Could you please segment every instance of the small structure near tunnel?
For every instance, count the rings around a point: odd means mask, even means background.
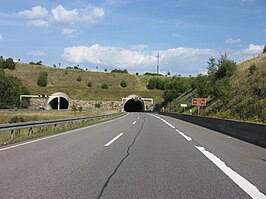
[[[55,93],[50,96],[49,97],[46,104],[46,110],[50,110],[55,109],[55,110],[68,109],[70,108],[70,99],[68,95],[64,93],[60,92],[57,92]]]
[[[153,103],[153,99],[149,98],[143,98],[133,94],[134,95],[131,95],[126,98],[122,98],[122,102],[123,110],[121,111],[130,112],[142,112],[146,111],[147,106],[146,103],[149,102],[150,102],[151,106]]]

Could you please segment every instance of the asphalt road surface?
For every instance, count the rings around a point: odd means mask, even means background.
[[[0,148],[0,199],[47,199],[112,198],[116,199],[127,198],[138,198],[142,199],[149,198],[200,198],[209,199],[222,198],[257,198],[261,199],[266,198],[266,150],[262,148],[211,130],[169,117],[155,114],[141,113],[130,113],[123,117],[115,120],[52,136]]]

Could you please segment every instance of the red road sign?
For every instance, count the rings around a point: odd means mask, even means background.
[[[207,99],[205,98],[193,98],[192,101],[192,105],[199,106],[206,106]]]
[[[199,104],[199,100],[198,99],[200,98],[192,98],[192,105],[198,106]]]

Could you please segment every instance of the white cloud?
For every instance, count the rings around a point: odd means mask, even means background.
[[[29,22],[28,20],[28,25],[32,26],[41,27],[49,27],[50,26],[49,22],[48,22],[44,20],[30,20]]]
[[[43,52],[38,50],[36,51],[32,51],[28,53],[28,55],[37,56],[43,56],[47,55]]]
[[[47,16],[48,14],[48,10],[47,12],[46,8],[39,6],[35,6],[37,7],[32,7],[32,9],[30,10],[26,10],[18,12],[19,15],[23,17],[30,18],[30,19],[43,18]]]
[[[249,48],[247,48],[235,53],[237,55],[254,55],[261,54],[263,50],[264,46],[265,45],[259,45],[251,44],[247,47]]]
[[[126,68],[132,71],[139,72],[155,71],[156,63],[156,56],[157,52],[153,52],[146,54],[140,52],[117,47],[100,46],[99,43],[88,47],[86,46],[77,46],[66,48],[64,50],[63,58],[67,61],[73,63],[85,63],[93,65],[98,65],[106,67],[111,67]],[[160,63],[161,63],[160,71],[170,71],[175,73],[192,74],[196,74],[206,68],[206,62],[210,56],[214,56],[218,54],[214,50],[210,49],[204,49],[182,48],[178,48],[168,49],[164,51],[160,51],[161,57]]]
[[[242,40],[241,39],[237,39],[229,38],[225,40],[225,43],[231,45],[236,44],[237,45],[241,45],[242,44]]]
[[[0,41],[4,39],[2,35],[0,35]]]
[[[78,21],[78,11],[77,9],[69,10],[65,9],[61,4],[54,9],[51,10],[52,16],[52,21],[58,23],[68,24],[72,24]]]
[[[266,28],[262,31],[266,32]]]
[[[61,5],[60,5],[51,11],[52,15],[51,21],[57,23],[72,25],[79,22],[85,22],[89,24],[92,24],[97,22],[97,20],[103,18],[104,14],[105,13],[103,8],[90,5],[87,8],[83,9],[78,9],[76,8],[72,10],[68,10],[66,9]]]
[[[61,25],[70,26],[75,24],[84,22],[88,24],[93,24],[97,23],[98,20],[104,17],[105,12],[103,8],[90,5],[89,4],[86,8],[78,9],[79,8],[69,9],[69,10],[60,5],[57,6],[49,11],[48,12],[46,8],[40,6],[32,7],[32,9],[30,10],[26,10],[18,12],[18,15],[25,18],[30,19],[32,20],[28,21],[28,25],[35,26],[44,27],[48,27],[52,25],[56,25],[60,24]]]
[[[258,54],[262,53],[264,46],[265,45],[260,45],[250,44],[248,48],[243,50],[245,51],[244,52],[247,54]]]
[[[72,37],[78,34],[78,32],[74,29],[67,28],[63,29],[63,30],[61,34],[66,37]]]

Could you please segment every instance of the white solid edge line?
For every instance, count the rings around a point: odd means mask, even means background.
[[[135,122],[134,120],[133,125],[136,124],[136,120]]]
[[[177,132],[187,140],[190,141],[192,141],[192,138],[186,135],[182,132],[177,129],[176,130]]]
[[[0,152],[3,151],[14,148],[26,145],[37,142],[52,138],[61,136],[75,132],[81,130],[85,129],[90,128],[101,125],[121,119],[129,115],[127,113],[126,115],[119,118],[117,118],[113,120],[111,120],[104,122],[92,125],[85,127],[80,128],[72,130],[66,132],[53,135],[42,138],[37,139],[35,140],[29,141],[22,143],[10,146],[3,148],[0,149]]]
[[[254,199],[266,199],[266,196],[262,193],[261,193],[257,187],[252,184],[247,180],[240,175],[229,167],[221,160],[213,154],[205,149],[204,147],[196,146],[195,147],[200,151],[210,160],[220,169],[230,178],[243,190]]]
[[[159,119],[162,121],[172,128],[175,129],[175,127],[171,124],[165,120],[163,119]]]
[[[106,144],[105,143],[105,147],[108,147],[109,146],[114,142],[120,137],[124,134],[122,133],[121,133],[118,135]]]

